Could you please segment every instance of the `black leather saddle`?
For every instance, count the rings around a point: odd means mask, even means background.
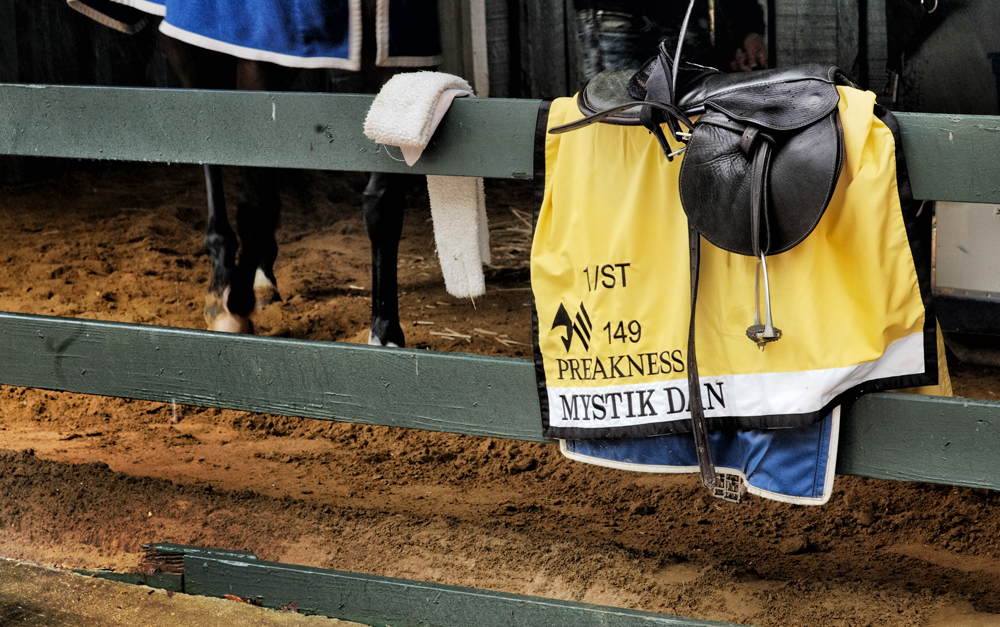
[[[855,86],[837,67],[811,65],[728,75],[712,68],[685,63],[675,69],[667,50],[662,45],[658,53],[638,71],[617,70],[600,73],[578,94],[578,106],[585,115],[584,119],[549,130],[553,133],[567,132],[595,122],[645,126],[658,140],[668,160],[684,152],[678,184],[681,203],[688,218],[691,265],[691,316],[688,351],[689,392],[694,436],[703,483],[710,489],[717,487],[701,399],[694,342],[694,324],[700,256],[700,236],[721,249],[757,258],[755,317],[746,335],[761,348],[781,338],[781,330],[773,325],[765,256],[786,252],[801,242],[814,230],[832,197],[843,163],[843,131],[837,109],[839,101],[838,84]],[[760,318],[760,273],[764,276],[766,315]],[[671,146],[663,127],[675,140]]]

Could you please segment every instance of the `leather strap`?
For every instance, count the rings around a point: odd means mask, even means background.
[[[695,342],[695,319],[700,260],[700,235],[694,227],[689,225],[689,246],[691,270],[691,311],[689,327],[688,356],[689,409],[691,414],[692,428],[702,482],[705,488],[714,491],[716,482],[716,472],[712,455],[700,390],[700,383],[697,365]]]
[[[655,101],[634,101],[621,104],[603,111],[589,115],[576,121],[551,128],[548,132],[552,134],[564,133],[584,127],[633,108],[641,107],[640,115],[651,108],[660,111],[665,115],[661,115],[662,120],[677,120],[688,129],[693,128],[694,124],[683,112],[674,105]]]
[[[769,169],[771,158],[771,147],[770,142],[763,140],[758,142],[758,146],[753,154],[753,172],[750,183],[751,187],[751,238],[754,257],[758,258],[763,254],[767,254],[770,248],[769,223],[767,212],[767,194]],[[764,233],[766,239],[762,247],[760,240],[762,217],[764,222]]]
[[[689,393],[689,407],[691,415],[693,439],[695,443],[702,483],[708,489],[714,491],[717,475],[712,454],[702,399],[695,344],[695,329],[697,294],[700,269],[700,233],[689,221],[689,240],[691,300],[687,362]],[[767,180],[769,175],[773,138],[751,125],[744,125],[729,121],[716,125],[741,133],[741,147],[753,163],[753,174],[751,181],[752,214],[751,218],[752,238],[755,256],[766,254],[770,243],[765,241],[762,249],[760,241],[760,224],[763,217],[765,238],[769,239],[769,222],[767,214]]]

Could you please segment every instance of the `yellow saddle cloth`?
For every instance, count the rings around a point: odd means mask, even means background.
[[[701,389],[709,429],[733,427],[744,429],[801,426],[819,420],[844,399],[862,392],[933,384],[937,379],[937,347],[930,292],[930,212],[912,199],[893,118],[875,105],[873,93],[842,87],[839,109],[845,137],[844,167],[830,205],[815,230],[798,246],[767,261],[774,324],[783,330],[783,338],[761,350],[745,334],[754,319],[755,259],[719,250],[702,239],[696,328]],[[654,137],[645,128],[597,124],[555,136],[544,131],[582,117],[573,98],[557,99],[540,115],[537,176],[541,185],[530,261],[535,310],[535,359],[546,436],[575,439],[642,436],[690,431],[686,355],[690,310],[690,269],[687,221],[676,190],[681,158],[668,162]]]

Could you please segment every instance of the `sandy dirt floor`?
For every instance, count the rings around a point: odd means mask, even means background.
[[[647,475],[586,466],[563,459],[553,446],[23,389],[0,386],[0,556],[65,569],[136,569],[144,542],[171,542],[251,551],[264,559],[758,625],[887,626],[1000,625],[1000,493],[838,476],[831,503],[821,507],[790,506],[756,498],[739,505],[713,500],[692,476]],[[204,194],[200,167],[172,165],[81,165],[27,185],[0,188],[0,212],[5,236],[0,248],[0,310],[203,329],[202,306],[209,268],[202,246]],[[284,300],[258,313],[255,322],[261,334],[327,341],[364,342],[369,312],[369,252],[359,204],[365,178],[359,174],[287,173],[277,275]],[[446,295],[435,255],[425,194],[418,179],[411,190],[400,260],[401,314],[410,347],[530,357],[530,315],[527,262],[531,192],[529,183],[487,181],[495,266],[487,271],[488,294],[473,304]],[[951,364],[957,394],[994,400],[1000,392],[998,370]]]

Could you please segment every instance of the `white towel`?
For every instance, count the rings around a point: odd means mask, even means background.
[[[452,295],[459,298],[480,296],[485,293],[485,280],[481,265],[490,262],[490,257],[485,208],[483,178],[428,175],[427,180],[436,246],[447,291]]]
[[[395,75],[385,84],[375,98],[366,118],[364,129],[366,136],[379,143],[403,148],[405,157],[408,151],[412,156],[406,158],[407,164],[412,166],[428,143],[435,129],[454,98],[473,95],[472,89],[464,79],[453,75],[437,72],[422,71]]]
[[[483,179],[478,177],[428,176],[428,189],[437,248],[447,291],[458,298],[481,296],[486,292],[482,264],[490,262]],[[366,136],[379,143],[400,147],[408,166],[416,163],[454,98],[474,95],[466,80],[453,75],[435,72],[415,72],[396,75],[387,82],[376,97],[367,115],[364,130]]]

